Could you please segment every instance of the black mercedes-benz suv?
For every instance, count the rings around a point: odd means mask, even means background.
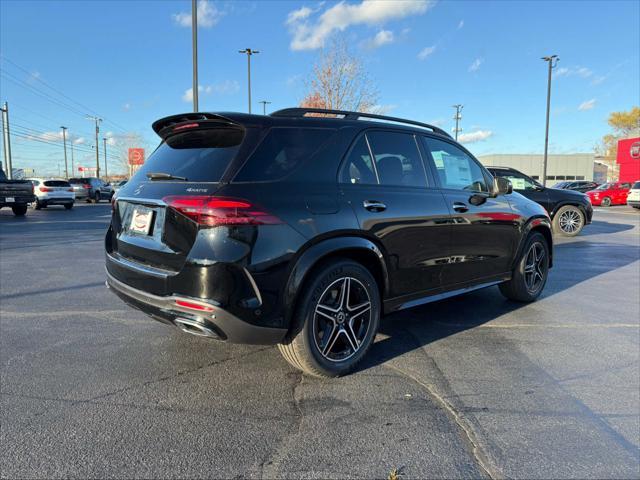
[[[514,190],[544,207],[551,219],[554,232],[562,235],[571,237],[579,234],[585,226],[591,223],[593,212],[593,208],[588,196],[578,191],[567,189],[545,187],[527,175],[513,168],[505,167],[489,166],[488,170],[495,177],[501,177],[510,181]]]
[[[239,343],[278,344],[283,357],[297,368],[316,376],[338,376],[351,370],[372,344],[381,315],[496,284],[507,298],[525,302],[534,301],[543,290],[552,261],[551,221],[542,207],[513,191],[508,180],[493,177],[470,153],[439,128],[408,120],[354,112],[292,108],[265,116],[230,113],[190,113],[163,118],[152,125],[163,141],[144,165],[115,196],[111,223],[105,239],[107,284],[125,302],[164,323],[174,325],[191,334]]]

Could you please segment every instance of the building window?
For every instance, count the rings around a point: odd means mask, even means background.
[[[583,176],[576,176],[576,180],[585,180],[585,177]]]
[[[576,179],[575,176],[566,176],[566,180],[574,180]]]
[[[547,176],[547,178],[546,176],[547,180],[556,180],[556,177],[554,176]]]
[[[539,180],[539,176],[537,175],[533,175],[531,178],[535,180]]]
[[[555,180],[565,180],[565,176],[561,175],[557,176],[556,175]]]

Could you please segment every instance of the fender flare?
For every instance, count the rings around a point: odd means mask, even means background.
[[[551,222],[549,218],[543,215],[539,215],[528,219],[521,229],[521,234],[519,244],[516,253],[514,256],[512,264],[512,268],[515,268],[516,264],[522,253],[528,235],[534,230],[540,230],[548,241],[549,253],[550,256],[549,261],[549,268],[553,267],[553,236]]]
[[[308,247],[292,261],[292,266],[289,272],[283,293],[283,305],[285,313],[285,323],[291,327],[291,318],[293,314],[293,307],[298,298],[299,291],[311,270],[323,259],[347,251],[358,251],[367,255],[372,259],[377,259],[376,265],[380,268],[383,284],[379,286],[383,298],[389,290],[389,279],[386,261],[381,249],[372,241],[366,238],[357,236],[341,236],[323,240]]]
[[[574,202],[570,200],[565,200],[556,204],[554,210],[550,213],[550,217],[552,221],[559,209],[565,206],[572,206],[578,208],[582,213],[586,220],[586,213],[585,206],[578,202]]]

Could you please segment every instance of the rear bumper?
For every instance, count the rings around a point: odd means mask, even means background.
[[[12,196],[14,195],[6,195],[2,194],[4,195],[0,195],[0,205],[5,206],[9,206],[22,205],[34,202],[36,197],[33,195],[21,195],[23,194]],[[6,200],[10,198],[14,199],[11,202]]]
[[[627,205],[634,207],[639,207],[640,205],[640,199],[636,200],[629,200],[628,198],[627,203]]]
[[[585,224],[590,224],[592,220],[593,212],[593,208],[591,204],[590,203],[584,207],[585,217]]]
[[[130,286],[118,280],[107,272],[107,287],[129,305],[142,311],[158,321],[176,326],[190,333],[195,331],[184,329],[185,324],[199,326],[200,330],[204,330],[213,333],[207,336],[232,343],[253,344],[275,344],[280,342],[286,334],[286,329],[266,327],[250,324],[235,316],[220,307],[216,302],[173,295],[169,296],[158,296]],[[204,311],[197,310],[179,305],[177,301],[199,305]]]
[[[39,197],[38,200],[40,203],[48,205],[58,205],[73,204],[76,198],[72,197]]]

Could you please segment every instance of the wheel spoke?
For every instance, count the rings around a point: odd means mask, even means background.
[[[341,286],[339,299],[338,304],[338,309],[344,309],[348,304],[349,299],[350,281],[350,277],[345,277]]]
[[[368,301],[353,307],[348,308],[348,310],[352,319],[357,317],[366,312],[370,310],[372,304]]]
[[[359,347],[359,343],[355,334],[354,333],[351,325],[347,323],[343,329],[342,330],[342,331],[347,338],[353,351],[353,352],[357,351]]]
[[[315,313],[331,320],[332,322],[335,321],[334,316],[334,314],[338,312],[338,309],[334,309],[325,305],[321,304],[318,304],[315,309]]]
[[[337,326],[333,325],[333,326],[322,349],[322,353],[325,357],[330,353],[336,341],[340,334],[340,331]]]

